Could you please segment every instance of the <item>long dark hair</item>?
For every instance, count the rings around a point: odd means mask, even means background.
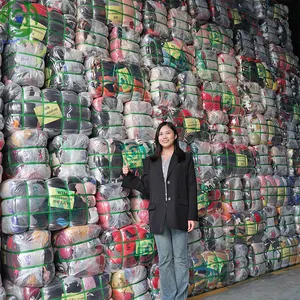
[[[184,151],[180,148],[179,143],[178,134],[176,128],[173,123],[169,122],[162,122],[158,127],[156,131],[155,140],[155,150],[154,155],[153,155],[149,158],[153,161],[155,161],[161,157],[162,150],[163,148],[159,142],[159,133],[162,127],[164,126],[168,126],[174,133],[177,137],[175,138],[174,145],[174,153],[177,155],[179,162],[184,160],[185,159],[185,155]]]

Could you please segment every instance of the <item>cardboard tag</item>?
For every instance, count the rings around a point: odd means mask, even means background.
[[[198,119],[194,118],[185,118],[184,121],[184,127],[187,133],[195,132],[199,132],[200,130],[200,121]]]
[[[121,24],[122,22],[123,17],[122,10],[122,6],[120,5],[108,5],[106,9],[107,19],[111,21],[114,24]]]
[[[246,155],[242,154],[236,154],[237,162],[237,166],[240,167],[247,167],[248,165],[248,160]]]
[[[70,191],[63,189],[50,187],[49,190],[49,207],[53,207],[65,209],[74,209],[75,193],[74,191]]]
[[[59,105],[58,106],[57,102],[51,102],[49,103],[45,103],[42,105],[34,108],[34,111],[38,120],[40,125],[42,126],[57,121],[57,120],[62,118],[62,114]]]

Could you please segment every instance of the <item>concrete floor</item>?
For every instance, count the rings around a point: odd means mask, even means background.
[[[240,283],[235,284],[231,286],[220,289],[194,297],[188,299],[193,300],[300,300],[300,265],[266,274],[257,278],[252,278]]]

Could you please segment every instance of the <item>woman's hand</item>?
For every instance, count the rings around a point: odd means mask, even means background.
[[[124,167],[123,165],[122,171],[125,176],[127,176],[130,171],[129,167],[126,165]]]
[[[189,220],[188,223],[188,232],[190,232],[194,229],[195,225],[195,221],[191,220]]]

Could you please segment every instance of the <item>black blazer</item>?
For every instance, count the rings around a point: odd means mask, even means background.
[[[162,158],[153,161],[148,157],[144,160],[143,173],[141,179],[130,172],[127,176],[123,176],[122,186],[127,188],[139,190],[146,198],[150,199],[150,203],[148,208],[149,212],[150,233],[158,234],[162,233],[165,222],[172,229],[179,229],[186,232],[188,228],[188,220],[198,220],[197,203],[197,187],[193,160],[190,154],[185,153],[185,159],[179,162],[176,154],[174,153],[171,158],[168,171],[167,180],[167,193],[168,201],[166,201],[165,194],[165,186],[162,168]]]

